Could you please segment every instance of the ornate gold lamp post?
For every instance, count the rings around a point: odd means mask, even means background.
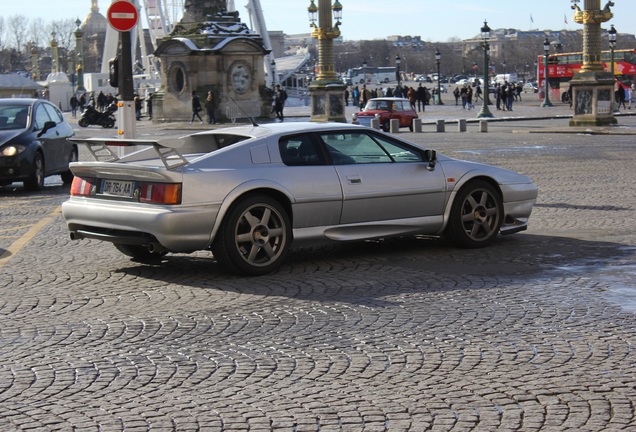
[[[76,91],[80,93],[85,93],[86,91],[84,84],[84,78],[83,55],[83,33],[80,27],[81,22],[78,18],[75,22],[77,27],[74,33],[76,40],[77,63],[76,67],[77,77],[77,87]]]
[[[338,79],[335,70],[335,60],[333,48],[333,40],[340,36],[339,26],[341,25],[342,13],[342,5],[336,0],[331,5],[331,0],[318,0],[318,6],[311,0],[308,10],[310,25],[312,29],[312,37],[318,40],[318,61],[316,78],[309,87],[311,99],[311,121],[329,121],[346,122],[344,105],[344,91],[346,87],[342,81]],[[333,25],[332,14],[335,25]]]
[[[614,16],[609,8],[615,4],[609,0],[602,10],[600,0],[584,0],[584,8],[582,9],[578,6],[579,0],[572,0],[574,12],[574,20],[578,23],[584,25],[583,38],[583,65],[580,71],[576,73],[571,82],[573,98],[574,113],[570,126],[598,126],[616,124],[617,122],[613,114],[613,97],[614,79],[611,73],[605,72],[601,59],[601,24],[610,20]]]
[[[483,90],[482,107],[480,111],[477,116],[479,118],[493,118],[494,116],[491,112],[488,107],[489,99],[489,78],[488,74],[489,68],[489,44],[490,34],[491,30],[487,24],[487,21],[484,21],[484,25],[481,29],[481,34],[483,43],[484,51],[484,64],[483,81],[484,79]]]

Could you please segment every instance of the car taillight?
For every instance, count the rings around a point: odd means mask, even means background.
[[[95,194],[95,186],[98,180],[94,178],[81,178],[76,176],[73,179],[71,187],[70,194],[74,196],[87,196]]]
[[[140,202],[159,204],[165,204],[172,205],[181,203],[182,193],[182,185],[178,183],[142,183],[141,186],[139,198]]]

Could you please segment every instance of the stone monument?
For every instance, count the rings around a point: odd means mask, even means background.
[[[215,94],[217,120],[234,120],[245,115],[257,117],[269,115],[271,107],[271,91],[265,87],[264,57],[268,52],[260,35],[251,31],[239,18],[238,12],[227,12],[224,0],[185,0],[185,15],[168,37],[162,39],[154,53],[161,63],[161,87],[154,97],[154,110],[153,121],[185,121],[191,118],[191,93],[195,90],[203,103],[209,90]]]
[[[584,0],[584,7],[583,11],[576,3],[580,0],[574,0],[572,8],[575,10],[574,19],[577,23],[584,25],[583,40],[583,66],[571,80],[574,114],[569,126],[599,126],[617,124],[616,119],[613,114],[614,94],[614,76],[603,68],[601,57],[601,23],[609,21],[613,15],[609,8],[615,4],[610,0],[602,10],[600,6],[601,0]]]

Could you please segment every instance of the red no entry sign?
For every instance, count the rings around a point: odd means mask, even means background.
[[[112,3],[107,12],[107,18],[111,26],[116,30],[122,32],[130,31],[137,23],[138,19],[138,12],[135,6],[127,1],[122,0]]]

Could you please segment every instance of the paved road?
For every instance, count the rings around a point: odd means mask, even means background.
[[[459,250],[442,241],[418,238],[325,247],[293,253],[278,273],[258,278],[227,276],[206,253],[172,256],[160,266],[134,264],[110,246],[93,241],[71,242],[58,209],[68,192],[52,177],[43,193],[26,193],[19,187],[0,189],[0,252],[7,251],[0,260],[0,431],[260,431],[635,430],[636,376],[634,372],[636,335],[636,242],[635,149],[632,135],[599,136],[532,132],[565,128],[563,119],[490,123],[489,132],[406,133],[401,136],[429,144],[449,155],[498,165],[531,175],[541,191],[528,231],[504,238],[485,250]],[[622,131],[636,131],[636,119],[621,117]],[[175,127],[163,126],[158,133],[179,134]]]

